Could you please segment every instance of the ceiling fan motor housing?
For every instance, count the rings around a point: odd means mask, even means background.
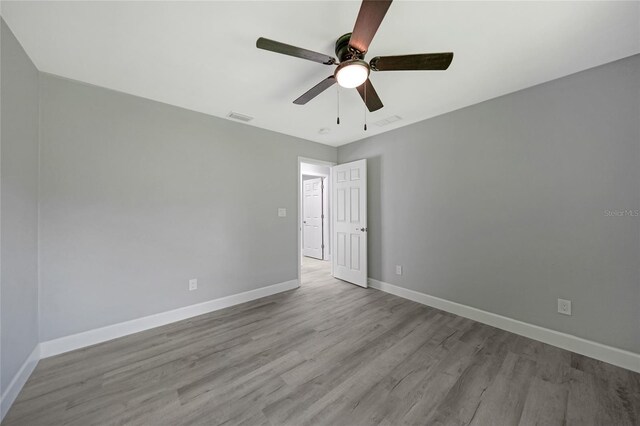
[[[354,50],[354,49],[349,47],[349,44],[352,33],[346,33],[337,39],[335,46],[335,51],[336,55],[340,62],[344,62],[353,59],[357,59],[364,60],[364,54]]]

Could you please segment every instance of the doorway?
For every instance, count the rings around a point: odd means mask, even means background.
[[[303,174],[302,207],[302,251],[303,257],[309,257],[321,260],[326,260],[325,257],[329,250],[328,243],[325,251],[325,231],[328,226],[325,225],[325,209],[327,204],[325,197],[325,178],[312,176]]]
[[[308,285],[332,278],[331,251],[331,168],[335,163],[306,158],[298,158],[298,177],[299,181],[298,200],[298,280],[301,285]]]

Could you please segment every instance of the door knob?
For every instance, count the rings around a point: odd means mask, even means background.
[[[365,227],[361,228],[360,227],[360,231],[365,232],[367,231],[367,228],[363,228]]]

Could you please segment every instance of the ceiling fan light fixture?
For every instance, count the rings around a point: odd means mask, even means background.
[[[354,88],[363,84],[368,78],[370,70],[368,65],[365,61],[358,59],[354,59],[340,63],[335,72],[335,78],[340,86],[346,88]]]

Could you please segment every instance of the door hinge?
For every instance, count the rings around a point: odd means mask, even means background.
[[[324,219],[324,214],[323,215],[322,213],[321,218]]]
[[[324,243],[323,245],[322,243],[321,248],[324,249],[325,245],[324,247]]]

